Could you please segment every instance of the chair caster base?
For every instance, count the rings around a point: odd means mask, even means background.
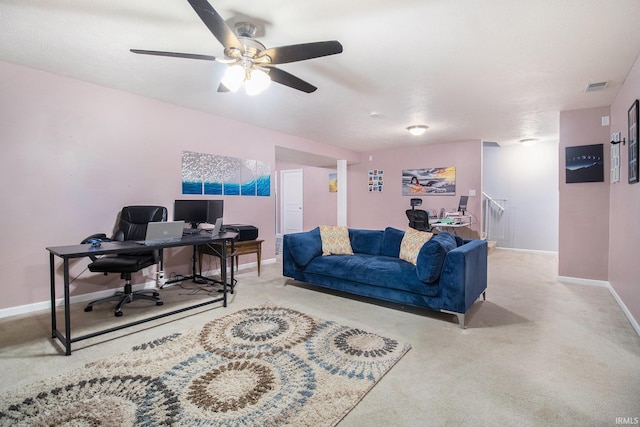
[[[164,303],[161,301],[157,301],[156,304],[158,306],[162,306]]]
[[[123,316],[123,312],[121,311],[116,311],[115,313],[115,317],[121,317]]]
[[[88,306],[84,308],[84,311],[87,312],[91,312],[93,310],[93,306]]]

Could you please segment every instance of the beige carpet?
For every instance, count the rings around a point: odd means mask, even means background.
[[[640,417],[640,339],[606,288],[556,282],[557,256],[552,254],[496,250],[489,258],[489,283],[487,301],[476,303],[467,317],[468,329],[460,330],[453,316],[376,302],[320,290],[311,286],[285,281],[279,264],[265,264],[258,279],[255,269],[241,271],[238,277],[239,285],[227,308],[214,308],[171,318],[74,344],[72,356],[65,357],[59,345],[50,339],[48,311],[0,320],[0,393],[12,392],[38,380],[79,369],[86,364],[123,352],[142,342],[150,342],[175,333],[181,333],[242,309],[256,307],[266,301],[311,315],[410,343],[412,348],[340,423],[340,427],[381,425],[390,426],[499,426],[510,425],[615,426],[617,417]],[[79,305],[72,314],[74,329],[83,334],[97,325],[109,325],[118,321],[107,307],[96,307],[92,313],[85,313]],[[171,299],[195,297],[192,285],[185,284],[189,289],[170,288],[162,291],[166,306],[158,307],[140,302],[127,305],[123,317],[129,320],[140,314],[171,308]]]
[[[332,426],[342,419],[409,349],[409,345],[379,335],[310,316],[288,308],[264,306],[240,311],[209,322],[202,327],[134,347],[132,351],[92,363],[74,371],[0,396],[0,426],[32,425],[185,426],[205,425],[210,426],[253,425]]]

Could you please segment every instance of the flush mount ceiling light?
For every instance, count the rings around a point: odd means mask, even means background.
[[[419,136],[425,133],[428,128],[428,126],[424,125],[415,125],[407,127],[407,129],[411,134],[415,136]]]
[[[519,141],[522,145],[527,147],[535,145],[538,141],[538,138],[523,138],[525,139],[520,139]]]

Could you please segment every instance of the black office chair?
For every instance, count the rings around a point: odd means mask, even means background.
[[[420,231],[432,231],[429,223],[429,216],[428,211],[423,210],[415,209],[415,206],[422,206],[422,199],[412,198],[410,202],[411,204],[411,209],[406,210],[406,215],[409,221],[409,227],[413,228]]]
[[[95,304],[111,301],[118,301],[115,310],[115,316],[119,317],[123,315],[122,310],[123,305],[139,299],[155,301],[157,305],[163,305],[158,292],[153,289],[132,292],[131,274],[159,262],[161,258],[161,254],[159,250],[121,254],[114,256],[106,256],[101,258],[91,257],[93,262],[87,266],[91,272],[112,273],[120,273],[121,277],[125,282],[124,291],[109,297],[90,302],[83,311],[90,312]],[[146,235],[147,223],[152,222],[167,221],[167,208],[159,206],[129,206],[123,208],[120,214],[117,231],[112,239],[108,239],[104,234],[93,235],[86,238],[82,243],[86,243],[93,239],[117,241],[134,240],[144,240]]]

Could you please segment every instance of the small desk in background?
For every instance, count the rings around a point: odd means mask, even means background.
[[[454,222],[443,222],[437,221],[439,222],[430,223],[430,227],[436,228],[441,231],[450,231],[456,234],[457,229],[465,227],[469,227],[471,224],[470,218],[466,216],[462,217],[459,217],[454,220]]]
[[[215,256],[221,259],[221,263],[224,258],[231,256],[235,257],[236,270],[237,271],[239,255],[251,254],[255,253],[257,257],[257,268],[258,276],[260,276],[261,260],[261,245],[264,240],[260,239],[255,240],[235,241],[233,254],[231,246],[226,246],[227,253],[225,257],[222,256],[222,246],[218,243],[210,243],[206,245],[200,245],[198,248],[199,258],[198,262],[200,267],[200,274],[202,274],[202,255],[205,254]],[[233,270],[233,263],[231,267]]]

